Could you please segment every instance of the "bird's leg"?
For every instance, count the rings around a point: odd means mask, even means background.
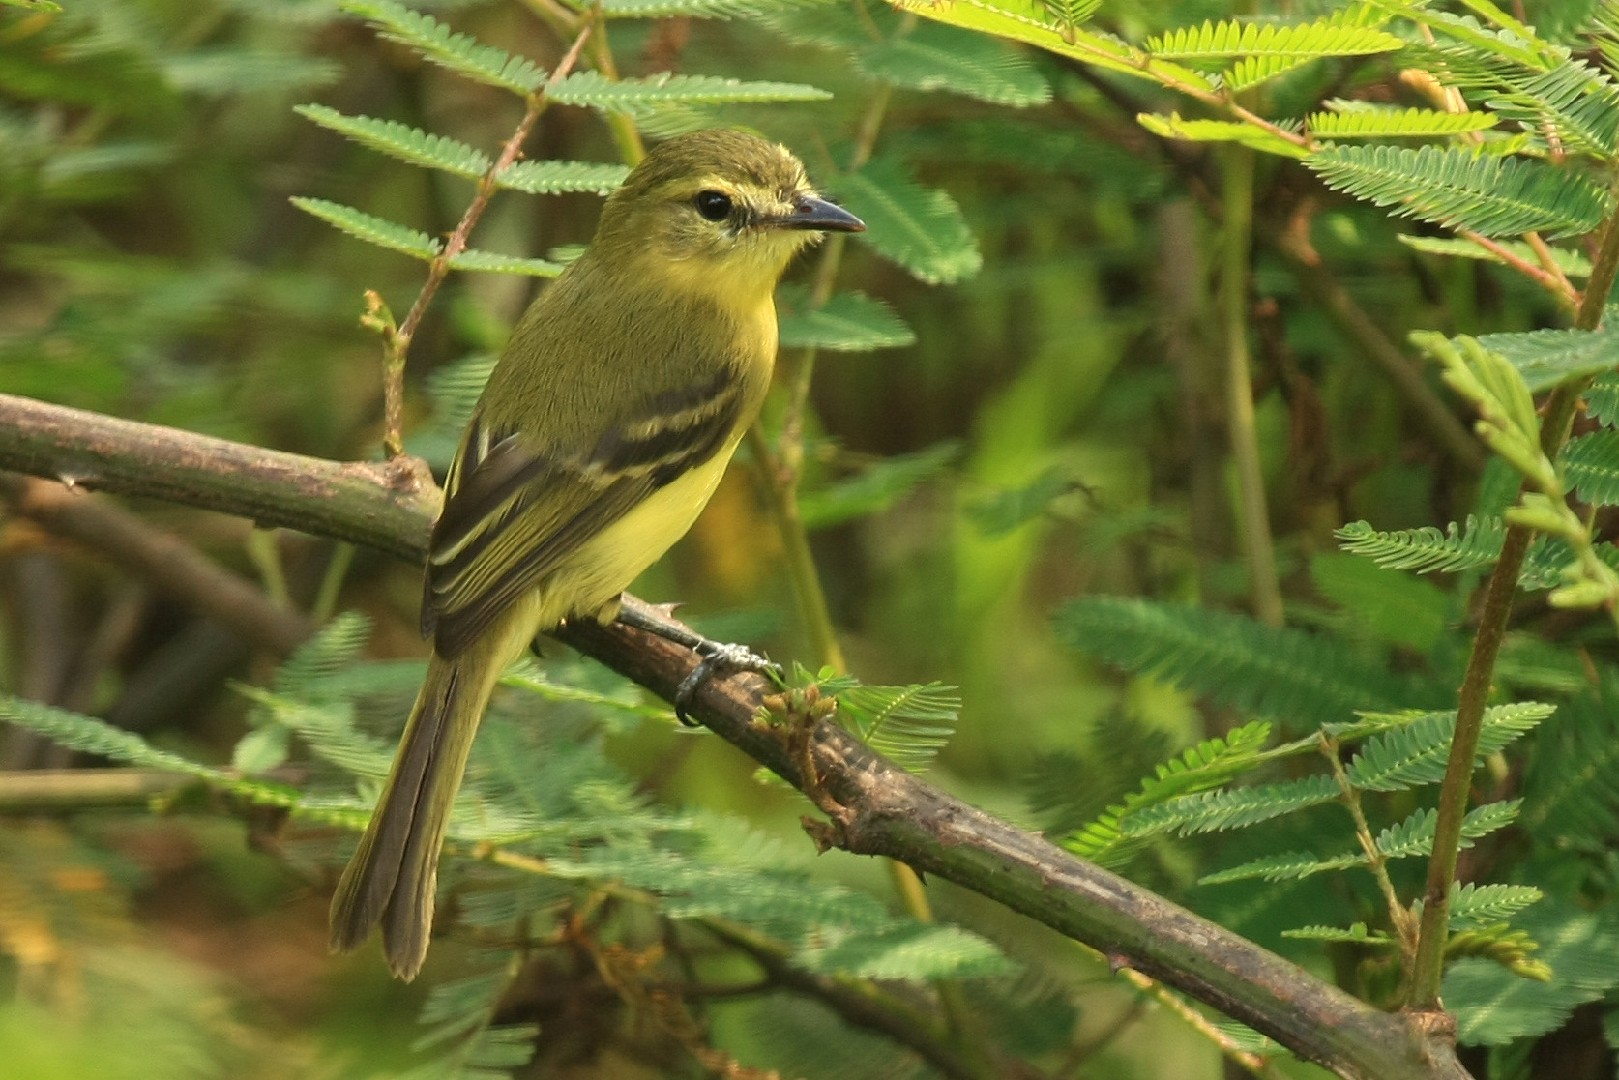
[[[617,613],[617,622],[648,632],[690,649],[700,657],[700,662],[678,686],[673,702],[677,718],[686,726],[697,726],[689,714],[689,706],[697,690],[719,670],[754,672],[778,679],[781,670],[779,666],[742,645],[718,642],[704,637],[686,626],[660,614],[651,606],[630,602],[624,604]]]

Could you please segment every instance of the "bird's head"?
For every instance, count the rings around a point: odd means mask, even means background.
[[[605,246],[613,258],[634,262],[639,255],[668,262],[670,271],[695,283],[723,289],[771,290],[793,255],[828,231],[859,232],[866,227],[858,218],[819,196],[810,185],[803,165],[786,148],[742,131],[707,130],[675,137],[655,147],[608,200],[603,212],[595,246]]]

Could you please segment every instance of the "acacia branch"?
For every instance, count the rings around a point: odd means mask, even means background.
[[[890,857],[989,897],[1105,954],[1112,965],[1148,974],[1276,1039],[1295,1053],[1353,1080],[1464,1079],[1442,1017],[1383,1013],[1242,937],[977,809],[887,762],[832,722],[778,724],[759,717],[769,685],[759,676],[741,674],[704,683],[691,712],[712,730],[832,811],[833,824],[814,828],[819,842],[855,853]],[[144,494],[362,543],[417,560],[424,556],[432,501],[418,477],[380,466],[341,464],[254,448],[0,394],[0,467],[55,479],[70,473],[81,484]],[[642,631],[587,622],[560,630],[560,639],[669,700],[697,661],[689,650]]]

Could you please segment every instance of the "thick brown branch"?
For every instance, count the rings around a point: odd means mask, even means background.
[[[836,809],[835,825],[819,832],[850,852],[894,858],[992,898],[1102,952],[1117,966],[1137,969],[1272,1036],[1290,1050],[1354,1080],[1464,1077],[1446,1032],[1423,1029],[1424,1018],[1382,1013],[1248,941],[1045,841],[991,817],[886,762],[829,721],[799,736],[757,717],[768,686],[760,677],[746,674],[708,681],[697,693],[693,713],[712,730],[801,789],[808,785],[820,803]],[[259,520],[353,540],[419,559],[425,547],[429,500],[420,486],[403,488],[381,467],[332,464],[0,396],[0,467],[54,478],[68,472],[109,489],[160,495],[185,504],[248,514]],[[667,699],[696,663],[690,651],[639,630],[585,623],[559,632],[561,639]],[[814,768],[814,778],[802,776],[801,762]]]
[[[169,428],[126,421],[0,393],[0,470],[20,472],[77,486],[145,496],[246,517],[262,525],[285,527],[365,545],[410,559],[421,559],[427,520],[437,509],[436,489],[418,462],[344,463],[258,448]]]

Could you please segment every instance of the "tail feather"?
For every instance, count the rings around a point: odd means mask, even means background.
[[[434,655],[402,738],[394,766],[366,831],[339,882],[331,908],[331,946],[336,952],[359,948],[379,921],[382,925],[385,956],[393,973],[406,981],[416,976],[425,957],[433,911],[439,854],[470,749],[494,682],[479,659],[464,655],[451,662]]]

